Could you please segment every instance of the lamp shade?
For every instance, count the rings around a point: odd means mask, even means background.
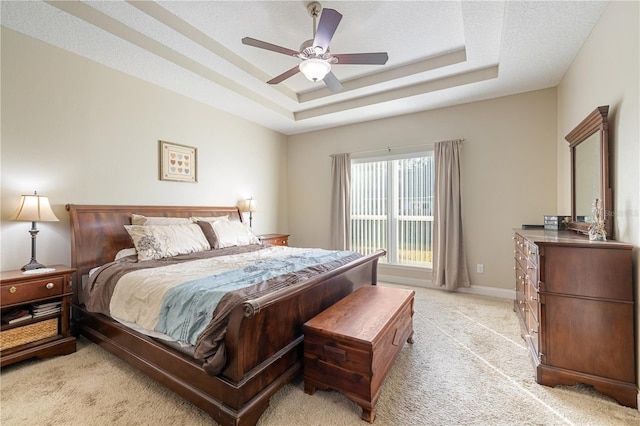
[[[257,203],[255,199],[251,198],[244,200],[240,203],[239,208],[241,212],[253,212],[257,211]]]
[[[315,82],[319,80],[323,80],[326,75],[331,71],[331,65],[325,60],[317,58],[309,58],[300,63],[299,68],[301,72],[305,75],[305,77],[311,81]]]
[[[52,221],[59,221],[52,210],[49,202],[48,197],[35,194],[33,195],[22,195],[20,203],[18,207],[9,220],[16,221],[29,221],[33,222]]]
[[[250,212],[256,212],[257,210],[257,202],[255,199],[251,198],[246,201],[247,205],[247,211]]]

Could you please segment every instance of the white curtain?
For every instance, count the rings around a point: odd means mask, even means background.
[[[470,282],[464,249],[461,210],[460,177],[460,150],[461,140],[440,142],[436,143],[434,152],[435,170],[435,202],[433,244],[433,283],[448,290],[454,290],[458,287],[470,287]]]
[[[351,166],[350,153],[344,153],[331,155],[332,161],[332,185],[331,208],[331,244],[333,249],[342,250],[348,250],[350,247],[350,191]]]

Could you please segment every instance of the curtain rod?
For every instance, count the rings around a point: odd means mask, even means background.
[[[349,153],[352,154],[370,153],[373,152],[384,151],[391,152],[391,150],[419,147],[432,146],[436,143],[443,142],[463,142],[466,140],[463,138],[458,138],[460,139],[455,139],[423,144],[410,145],[394,147],[389,147],[377,149],[357,151]],[[336,154],[331,154],[330,156],[338,155]]]

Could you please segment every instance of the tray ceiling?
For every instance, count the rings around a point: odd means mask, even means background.
[[[262,40],[297,51],[304,41],[313,38],[313,21],[307,11],[308,1],[2,1],[2,25],[165,88],[286,134],[293,134],[437,108],[556,86],[595,25],[608,2],[557,1],[321,1],[323,7],[335,9],[344,15],[330,44],[331,53],[388,52],[389,59],[386,65],[334,65],[332,70],[345,89],[338,93],[330,92],[322,82],[312,83],[300,73],[277,85],[269,85],[264,82],[300,63],[300,59],[241,44],[241,39],[246,36]]]

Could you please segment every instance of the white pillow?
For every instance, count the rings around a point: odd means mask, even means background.
[[[192,223],[191,218],[181,217],[147,217],[143,215],[133,214],[131,216],[131,225],[166,225],[183,224],[187,224]]]
[[[260,244],[259,240],[249,227],[240,222],[228,221],[216,221],[211,224],[217,239],[218,247],[221,248],[235,246],[240,246],[252,244]]]
[[[184,254],[209,250],[211,248],[200,227],[196,224],[179,224],[175,225],[146,226],[134,225],[125,225],[125,228],[131,237],[137,251],[139,261],[169,257]]]
[[[137,254],[137,250],[134,248],[127,248],[119,251],[116,255],[114,260],[117,261],[122,258],[125,257]]]

